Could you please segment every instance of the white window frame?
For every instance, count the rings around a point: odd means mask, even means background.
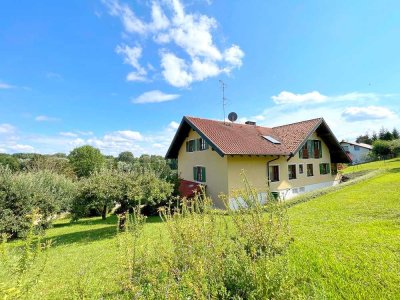
[[[268,181],[271,182],[279,182],[281,178],[281,176],[280,165],[278,164],[270,164],[269,167],[278,166],[278,180],[276,181],[272,181],[270,180],[270,176],[268,177]],[[267,174],[270,175],[270,172],[269,169]]]
[[[307,177],[313,177],[315,176],[314,172],[315,173],[314,171],[315,167],[314,169],[314,164],[312,163],[307,163],[306,168],[306,173]],[[307,167],[308,165],[312,165],[313,174],[312,175],[308,175],[308,168]]]
[[[300,175],[304,175],[304,163],[298,163],[298,174]],[[300,165],[302,165],[303,172],[301,174],[300,171]]]
[[[295,164],[289,164],[287,165],[288,175],[288,180],[296,180],[297,178],[297,164],[293,163]],[[293,165],[295,166],[295,170],[294,174],[295,178],[289,178],[289,166],[293,166]]]

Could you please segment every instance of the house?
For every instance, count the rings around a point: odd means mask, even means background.
[[[372,151],[372,146],[368,144],[362,143],[349,142],[347,141],[341,141],[340,144],[344,150],[350,157],[352,160],[353,164],[356,164],[366,162],[371,160],[370,155]]]
[[[212,197],[216,207],[223,208],[224,206],[218,196],[222,193],[229,196],[232,190],[243,188],[240,172],[244,170],[250,183],[260,191],[261,197],[268,189],[283,199],[287,199],[297,194],[337,184],[339,180],[337,173],[337,163],[350,163],[351,161],[324,120],[320,118],[271,128],[258,126],[253,122],[248,121],[244,124],[239,124],[185,116],[182,120],[179,127],[167,152],[166,159],[178,159],[178,171],[181,178],[194,187],[200,184],[205,185],[207,194]]]

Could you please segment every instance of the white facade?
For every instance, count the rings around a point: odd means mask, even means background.
[[[366,162],[370,160],[369,155],[370,154],[372,150],[372,146],[367,144],[342,141],[340,144],[345,151],[350,157],[352,160],[353,164],[357,164]]]

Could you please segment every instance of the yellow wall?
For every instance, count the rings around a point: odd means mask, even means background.
[[[206,182],[205,182],[207,193],[213,200],[216,207],[223,208],[224,206],[222,202],[217,196],[221,193],[227,194],[228,190],[228,183],[227,160],[226,156],[222,157],[216,152],[211,149],[211,145],[208,150],[190,152],[186,152],[186,141],[199,138],[200,137],[195,131],[191,130],[188,136],[182,144],[178,156],[178,172],[181,178],[192,181],[194,181],[193,174],[193,166],[200,166],[205,167],[206,171]]]
[[[314,159],[315,158],[305,159],[300,159],[297,152],[287,163],[287,157],[282,156],[277,160],[270,162],[270,165],[279,165],[279,182],[270,182],[270,190],[273,191],[283,190],[291,188],[301,187],[314,184],[333,181],[336,176],[330,174],[320,175],[319,163],[330,163],[330,153],[325,143],[314,133],[309,139],[314,140],[321,140],[322,148],[322,158]],[[267,162],[277,157],[275,156],[264,156],[260,157],[254,156],[240,156],[237,155],[228,157],[228,190],[231,191],[235,189],[239,189],[243,187],[242,181],[240,175],[241,170],[244,170],[249,181],[253,186],[261,191],[265,191],[267,187]],[[296,179],[288,180],[288,165],[296,163]],[[311,163],[313,164],[314,176],[307,177],[307,167],[306,165]],[[303,174],[299,174],[299,162],[304,164],[304,170]]]

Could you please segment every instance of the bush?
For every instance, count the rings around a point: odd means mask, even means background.
[[[386,156],[390,154],[391,154],[390,143],[389,141],[379,140],[378,140],[373,143],[373,147],[372,151],[373,153],[376,157],[381,156]]]
[[[24,236],[29,228],[31,222],[29,216],[37,209],[38,217],[35,223],[37,229],[44,229],[49,226],[54,215],[62,211],[68,210],[71,206],[72,200],[75,196],[75,183],[62,175],[55,174],[49,171],[40,171],[28,173],[22,172],[13,174],[9,168],[0,168],[0,233],[5,233],[13,237],[17,237]]]
[[[122,293],[128,298],[145,299],[280,299],[290,298],[291,283],[287,275],[287,262],[281,254],[285,252],[290,242],[287,213],[285,207],[279,202],[270,197],[265,206],[261,205],[256,191],[245,180],[245,190],[236,194],[246,201],[247,205],[238,210],[233,210],[228,207],[228,216],[223,216],[213,213],[211,199],[202,195],[196,195],[193,200],[183,199],[177,208],[166,207],[159,212],[168,230],[167,242],[160,239],[152,241],[142,236],[144,219],[137,208],[127,222],[127,230],[119,233],[118,240],[120,259],[119,277]]]

